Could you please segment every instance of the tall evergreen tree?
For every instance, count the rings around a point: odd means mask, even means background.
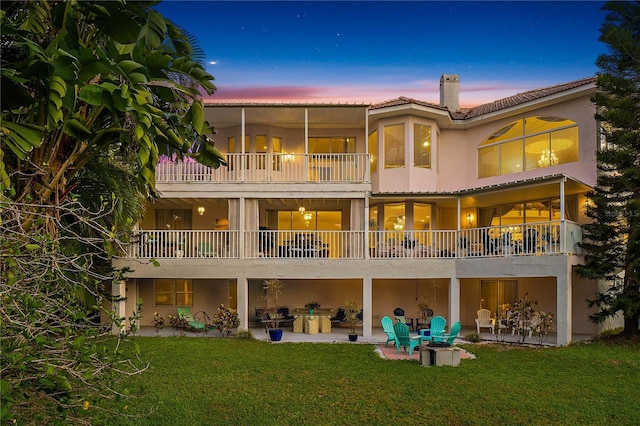
[[[597,87],[601,90],[593,98],[597,108],[596,118],[601,124],[602,144],[596,155],[599,174],[596,187],[588,195],[590,200],[586,214],[593,221],[584,226],[584,240],[581,244],[585,254],[585,264],[578,267],[578,272],[585,277],[598,280],[605,280],[609,285],[606,291],[598,292],[589,305],[599,308],[590,318],[599,324],[608,318],[622,315],[624,319],[624,336],[639,335],[640,307],[640,1],[628,2],[608,2],[603,7],[608,13],[602,26],[600,40],[608,46],[608,52],[599,56],[596,63],[601,71],[597,77]]]

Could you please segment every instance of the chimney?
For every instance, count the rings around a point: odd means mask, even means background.
[[[455,74],[442,74],[440,81],[440,105],[447,107],[451,111],[459,111],[459,75]]]

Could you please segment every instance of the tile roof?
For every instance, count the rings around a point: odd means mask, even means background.
[[[465,120],[518,105],[538,99],[556,94],[579,87],[595,83],[596,79],[594,76],[582,79],[528,91],[472,108],[459,111],[449,111],[452,119]],[[411,104],[432,108],[444,111],[448,111],[447,107],[404,97],[400,97],[395,99],[375,104],[370,107],[371,110]]]

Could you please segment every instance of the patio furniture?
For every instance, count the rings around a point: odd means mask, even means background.
[[[409,327],[410,327],[410,330],[415,330],[414,326],[414,322],[413,318],[406,318],[405,316],[405,312],[402,308],[398,307],[398,308],[394,309],[394,315],[396,319],[396,321],[405,324]]]
[[[198,246],[198,253],[200,257],[217,257],[217,253],[216,252],[212,247],[210,243],[199,243]]]
[[[405,323],[397,322],[393,326],[396,337],[396,353],[399,353],[401,346],[406,351],[408,347],[408,355],[411,356],[414,348],[419,346],[421,342],[419,336],[411,337],[409,327]]]
[[[390,317],[386,316],[384,316],[381,320],[381,324],[384,332],[386,333],[387,337],[387,342],[386,340],[385,345],[386,347],[389,342],[396,342],[396,337],[394,329],[393,321]]]
[[[429,342],[434,341],[434,338],[443,334],[445,329],[446,323],[446,319],[441,316],[436,316],[431,319],[430,329],[420,329],[420,336],[421,340]]]
[[[491,311],[487,309],[481,309],[477,311],[477,317],[475,320],[477,328],[477,333],[480,334],[482,328],[489,328],[492,334],[496,333],[495,332],[495,320],[491,316]]]
[[[461,322],[457,322],[452,325],[450,333],[444,333],[434,337],[434,342],[445,342],[449,345],[452,345],[459,334],[461,329]]]
[[[532,228],[528,228],[525,233],[525,237],[523,241],[524,246],[523,248],[524,252],[529,253],[536,253],[538,244],[538,231]]]
[[[192,314],[190,308],[186,307],[177,307],[178,318],[186,320],[191,328],[197,330],[205,330],[205,325],[202,321],[197,321]]]
[[[280,323],[286,326],[290,326],[292,325],[295,318],[295,316],[291,315],[288,307],[286,306],[282,306],[277,308],[277,312],[280,316]]]
[[[540,322],[540,318],[536,312],[529,321],[519,321],[520,326],[520,330],[523,334],[528,331],[528,337],[531,339],[533,332]],[[515,334],[516,329],[515,326],[512,330],[512,334]]]
[[[336,316],[331,317],[330,320],[332,324],[346,323],[347,322],[346,317],[346,315],[343,307],[339,307],[335,315]]]

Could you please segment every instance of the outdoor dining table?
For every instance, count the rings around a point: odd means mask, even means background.
[[[292,314],[295,318],[293,322],[293,332],[298,333],[317,334],[318,332],[323,333],[331,333],[331,310],[316,310],[312,315],[308,310],[296,309],[294,313]]]

